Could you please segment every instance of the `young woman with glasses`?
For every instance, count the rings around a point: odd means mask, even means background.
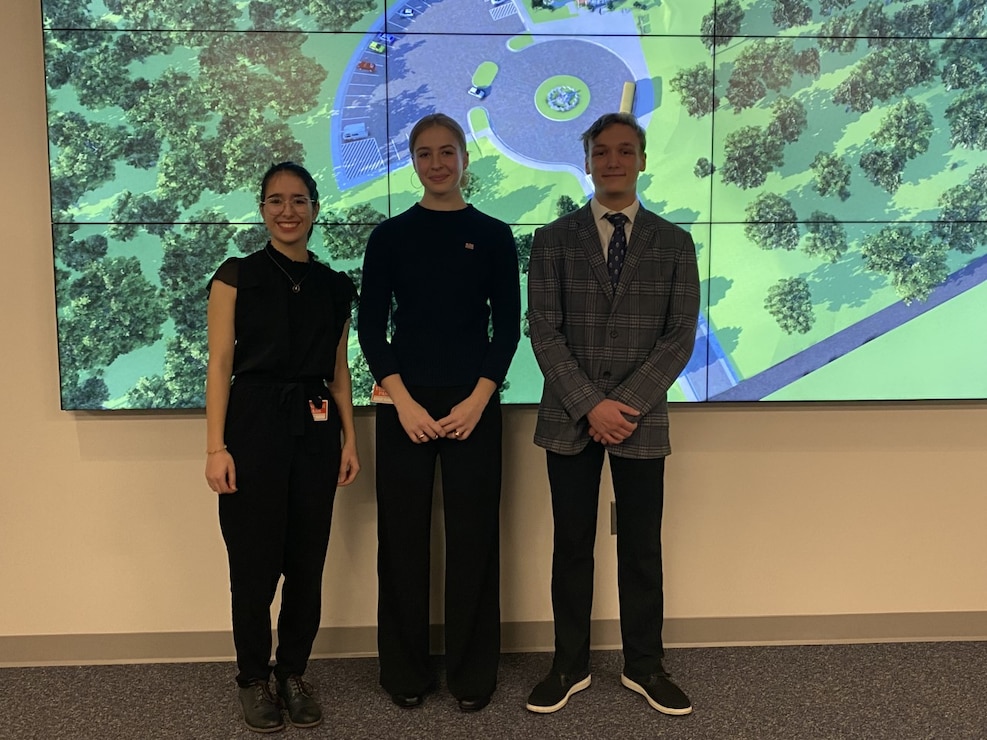
[[[360,468],[356,447],[347,346],[351,309],[357,293],[350,278],[317,261],[307,247],[319,209],[318,187],[307,170],[297,164],[286,162],[272,166],[261,181],[260,210],[270,237],[266,247],[245,257],[227,259],[209,282],[206,479],[219,498],[219,521],[228,552],[231,584],[233,633],[237,656],[239,696],[247,726],[257,732],[273,732],[283,727],[282,705],[292,725],[303,727],[320,724],[323,712],[303,677],[320,622],[322,577],[336,487],[352,484]],[[284,576],[274,673],[275,691],[270,690],[271,626],[270,609],[280,577]]]

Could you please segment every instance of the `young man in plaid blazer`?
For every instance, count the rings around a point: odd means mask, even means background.
[[[642,695],[654,709],[667,714],[688,714],[692,709],[688,697],[670,680],[662,665],[663,649],[661,637],[663,614],[661,543],[664,459],[670,452],[666,393],[690,359],[695,339],[700,297],[695,245],[688,232],[642,207],[637,197],[637,180],[646,163],[644,131],[631,114],[615,113],[602,116],[582,135],[586,169],[596,190],[590,203],[535,232],[528,276],[528,314],[532,347],[545,379],[534,439],[546,451],[554,520],[552,596],[555,625],[555,655],[550,674],[532,690],[526,708],[546,714],[563,708],[571,695],[590,686],[589,646],[593,582],[593,559],[602,464],[606,453],[611,469],[616,507],[619,605],[624,659],[622,685]]]

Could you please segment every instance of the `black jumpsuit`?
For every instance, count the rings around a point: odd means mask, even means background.
[[[308,263],[294,263],[268,244],[264,250],[224,262],[212,277],[237,288],[233,374],[225,426],[225,442],[236,466],[237,492],[219,496],[219,519],[229,558],[232,600],[232,620],[238,667],[237,681],[241,686],[270,677],[271,636],[270,608],[280,576],[284,574],[275,669],[277,678],[304,674],[321,616],[321,585],[340,459],[340,418],[325,384],[333,379],[336,349],[357,293],[350,278],[316,261],[310,252]],[[316,423],[309,404],[319,407],[328,401],[329,419]],[[301,288],[293,293],[292,281]]]

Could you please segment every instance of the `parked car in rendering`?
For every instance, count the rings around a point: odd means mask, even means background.
[[[342,139],[344,143],[364,139],[369,137],[369,132],[365,122],[348,124],[344,126],[342,132]]]
[[[368,49],[373,52],[381,54],[386,53],[386,46],[378,41],[373,41],[368,45]]]
[[[486,88],[475,86],[477,85],[471,85],[468,90],[468,94],[478,99],[484,99],[490,93]]]
[[[376,71],[376,63],[367,60],[363,60],[357,63],[357,67],[359,70],[372,73]]]

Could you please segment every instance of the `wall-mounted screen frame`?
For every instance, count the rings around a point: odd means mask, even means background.
[[[273,161],[299,160],[315,173],[324,200],[312,248],[319,258],[359,279],[363,245],[374,224],[416,202],[420,188],[408,163],[407,134],[417,117],[441,109],[461,122],[469,135],[472,203],[513,226],[521,258],[523,290],[532,231],[591,195],[578,136],[593,119],[620,106],[626,82],[635,83],[632,109],[648,132],[648,165],[639,182],[644,204],[691,231],[697,245],[704,295],[694,357],[668,396],[674,401],[838,400],[987,398],[987,54],[983,2],[860,0],[386,0],[43,0],[54,253],[62,406],[66,409],[200,408],[203,404],[206,280],[226,256],[254,252],[266,241],[257,208],[259,177]],[[505,403],[537,403],[542,379],[524,337],[502,393]],[[371,379],[354,337],[350,353],[357,404],[367,404]]]

